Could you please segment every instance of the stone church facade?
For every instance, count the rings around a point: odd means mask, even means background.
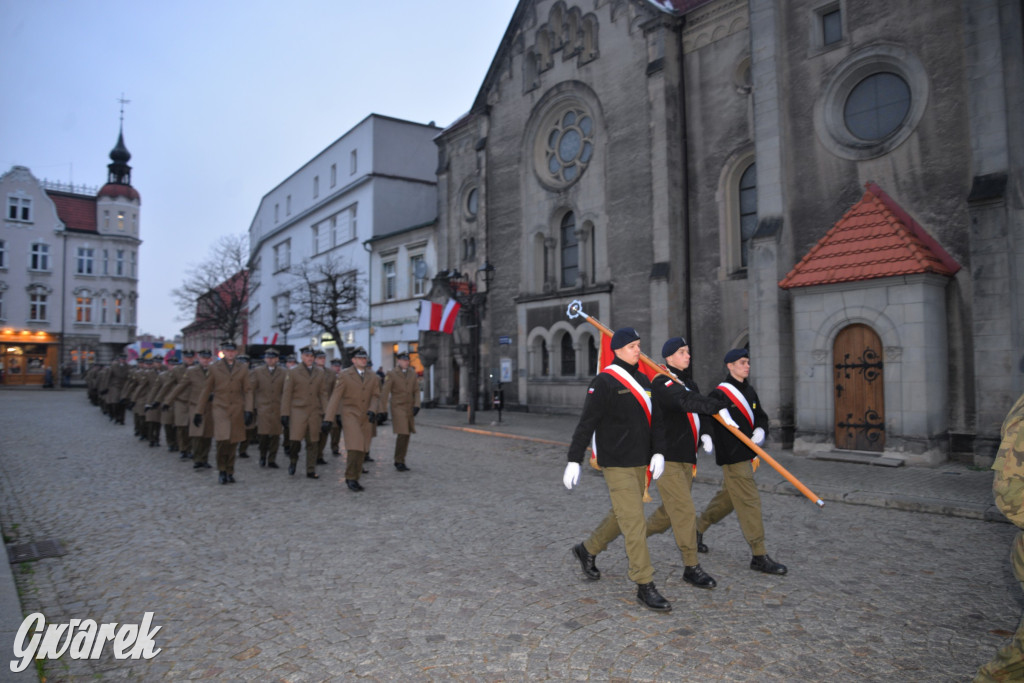
[[[935,3],[829,0],[524,0],[518,5],[470,112],[439,135],[439,267],[474,273],[487,262],[496,268],[481,315],[481,394],[486,399],[502,378],[506,408],[576,412],[597,364],[595,332],[589,324],[566,318],[567,303],[575,299],[609,327],[635,326],[652,358],[667,337],[683,334],[691,343],[695,379],[707,390],[721,377],[724,350],[749,345],[755,385],[770,415],[776,445],[866,451],[925,463],[951,457],[983,461],[993,455],[1002,417],[1024,386],[1024,284],[1016,274],[1023,264],[1024,53],[1020,2],[996,0]],[[470,398],[464,329],[434,367],[443,400],[465,404]],[[854,243],[820,242],[860,205],[869,186],[886,199],[857,219],[870,227]],[[903,270],[880,269],[890,246],[900,252]],[[800,263],[815,276],[787,280]]]

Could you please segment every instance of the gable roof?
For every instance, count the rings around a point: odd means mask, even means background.
[[[68,193],[52,190],[46,190],[46,193],[54,203],[58,216],[68,230],[97,233],[96,197]]]
[[[934,273],[952,277],[961,267],[924,229],[875,183],[869,181],[864,195],[811,249],[778,285],[784,289],[922,273]]]

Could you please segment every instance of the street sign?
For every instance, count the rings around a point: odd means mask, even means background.
[[[499,336],[499,345],[511,345],[512,341],[510,336]]]

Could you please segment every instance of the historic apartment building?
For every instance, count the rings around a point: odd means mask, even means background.
[[[575,411],[596,368],[595,330],[565,313],[573,298],[610,327],[635,326],[652,358],[667,337],[681,334],[691,342],[694,376],[705,391],[723,376],[722,354],[731,347],[750,346],[753,381],[772,419],[771,439],[804,450],[866,451],[926,463],[952,457],[987,461],[994,453],[1003,416],[1024,388],[1024,194],[1024,50],[1020,2],[981,0],[935,3],[829,0],[524,0],[518,5],[470,112],[439,135],[439,267],[474,272],[487,261],[496,266],[483,317],[481,395],[488,396],[499,366],[513,369],[504,389],[506,405],[532,410]],[[444,400],[465,404],[470,395],[464,341],[457,332],[435,366]]]
[[[433,139],[441,129],[372,113],[264,196],[250,225],[251,273],[248,343],[252,344],[285,343],[299,347],[312,344],[335,358],[337,344],[309,321],[309,312],[301,307],[297,269],[304,264],[314,268],[331,261],[361,292],[345,312],[347,321],[340,327],[345,347],[364,346],[375,364],[389,367],[393,349],[414,350],[417,343],[416,314],[423,280],[433,276],[436,250],[433,226],[437,213],[436,171],[437,151]],[[372,314],[371,305],[382,309]]]
[[[0,193],[5,203],[4,221],[0,229],[0,359],[5,384],[42,384],[46,366],[56,374],[65,363],[78,375],[94,362],[108,363],[136,337],[140,196],[131,183],[130,156],[121,133],[110,155],[107,183],[97,190],[40,181],[25,166],[15,166],[0,177]]]

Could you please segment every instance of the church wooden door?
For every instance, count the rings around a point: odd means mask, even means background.
[[[882,348],[879,336],[867,325],[853,324],[840,331],[834,343],[833,351],[834,371],[835,443],[837,448],[850,450],[883,451],[885,443],[884,397]]]

